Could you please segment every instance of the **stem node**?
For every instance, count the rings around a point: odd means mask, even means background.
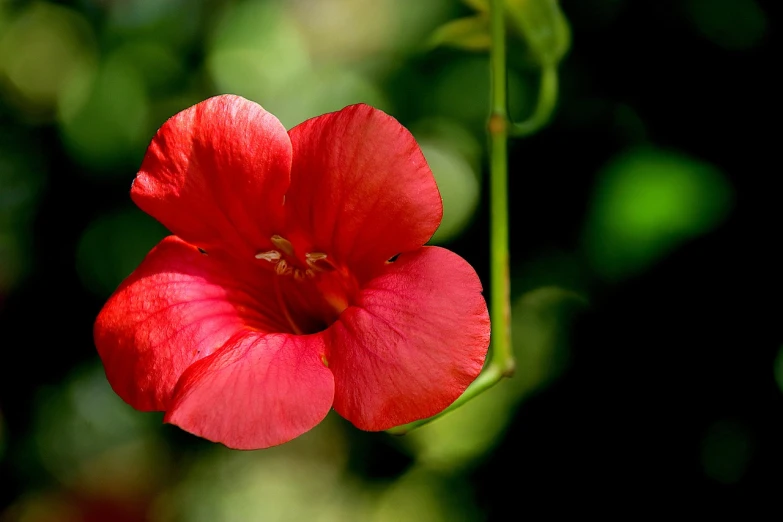
[[[490,135],[505,135],[507,132],[508,122],[504,115],[500,114],[492,114],[489,119],[488,126],[488,131]]]

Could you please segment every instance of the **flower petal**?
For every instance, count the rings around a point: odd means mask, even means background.
[[[287,225],[289,229],[301,228],[304,237],[296,240],[307,243],[305,251],[326,252],[340,262],[350,264],[352,271],[361,272],[370,264],[378,265],[398,253],[417,249],[429,239],[438,227],[442,217],[442,202],[433,176],[420,149],[412,135],[392,117],[370,106],[359,104],[305,121],[289,131],[293,149],[293,159],[290,188],[286,198]]]
[[[416,252],[402,255],[381,274],[368,281],[360,295],[358,304],[345,310],[338,320],[326,332],[330,351],[327,356],[336,384],[334,409],[362,430],[382,430],[436,414],[453,402],[480,373],[489,344],[490,322],[478,275],[468,263],[450,251],[435,247],[425,247]]]
[[[216,255],[202,255],[196,248],[171,235],[153,249],[141,264],[112,295],[98,316],[94,328],[95,343],[104,365],[108,380],[120,397],[139,410],[164,410],[168,407],[172,391],[183,372],[194,362],[209,355],[221,347],[238,332],[249,330],[272,331],[287,331],[287,322],[281,314],[272,287],[275,275],[250,264],[244,265],[232,259],[230,264]]]
[[[227,249],[248,258],[270,247],[269,238],[278,232],[283,214],[283,201],[290,179],[291,143],[282,124],[259,105],[238,96],[224,95],[208,99],[175,115],[161,127],[152,141],[131,190],[132,198],[140,208],[157,219],[171,231],[185,240],[210,252],[216,249]]]
[[[164,420],[194,434],[236,449],[260,449],[284,443],[311,429],[325,417],[331,407],[334,393],[334,378],[322,361],[325,350],[323,335],[298,336],[287,334],[267,334],[250,333],[241,335],[222,349],[196,363],[186,371],[176,389],[174,401]]]

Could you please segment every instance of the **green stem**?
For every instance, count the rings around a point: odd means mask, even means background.
[[[478,377],[456,401],[438,415],[387,430],[391,434],[402,435],[456,409],[498,383],[502,378],[512,376],[515,366],[511,344],[511,334],[509,262],[508,202],[507,131],[509,124],[507,113],[506,45],[503,0],[490,0],[491,32],[490,66],[491,82],[491,110],[488,126],[490,149],[490,269],[490,313],[492,320],[492,343],[488,363]]]
[[[556,66],[550,65],[542,68],[539,86],[538,98],[534,111],[529,118],[522,122],[512,124],[510,131],[511,135],[515,137],[521,137],[530,135],[535,133],[547,124],[554,110],[558,94],[558,75]]]
[[[507,112],[507,76],[504,4],[503,0],[490,0],[491,34],[490,66],[491,70],[491,112],[488,127],[490,146],[490,210],[490,313],[493,325],[490,365],[498,367],[500,371],[500,377],[512,375],[515,367],[511,343],[511,324],[509,258],[508,175],[507,150],[509,122]]]

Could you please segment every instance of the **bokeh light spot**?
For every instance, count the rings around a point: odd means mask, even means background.
[[[382,493],[373,515],[368,519],[372,522],[467,522],[479,519],[478,510],[473,500],[471,492],[466,483],[459,477],[441,475],[436,472],[420,467],[414,467],[398,479]]]
[[[308,0],[293,0],[289,2],[291,12],[302,29],[302,34],[306,38],[310,55],[317,61],[323,63],[348,63],[355,62],[388,50],[390,46],[399,44],[394,34],[395,23],[401,12],[396,1],[384,0],[375,0],[371,2],[364,0],[322,0],[315,2]]]
[[[347,449],[340,425],[328,416],[325,421],[306,434],[283,445],[255,452],[238,452],[215,446],[211,447],[185,472],[185,476],[162,502],[158,509],[160,520],[179,520],[189,522],[244,522],[252,520],[275,522],[318,520],[328,521],[367,520],[361,513],[364,493],[350,478],[345,471],[347,460]]]
[[[467,159],[460,152],[457,146],[445,140],[423,138],[418,140],[425,157],[435,177],[443,203],[443,220],[432,239],[433,243],[442,244],[458,236],[471,221],[478,205],[480,194],[480,189],[478,176]]]
[[[767,30],[767,23],[766,14],[755,0],[687,0],[684,4],[685,10],[690,19],[700,33],[715,44],[728,50],[740,51],[748,49],[758,44],[764,36]]]
[[[244,2],[228,8],[216,28],[206,59],[207,68],[219,91],[237,94],[258,102],[268,109],[268,101],[288,89],[298,91],[296,79],[310,68],[310,59],[299,29],[279,2],[261,2],[255,0]]]
[[[574,317],[588,305],[587,299],[578,293],[568,289],[554,286],[545,286],[526,292],[512,303],[512,339],[518,372],[508,381],[518,397],[523,397],[546,386],[560,375],[566,367],[569,356],[568,348],[570,328]]]
[[[702,443],[701,455],[703,468],[706,475],[718,482],[724,484],[732,484],[738,482],[745,473],[753,451],[753,446],[750,431],[742,424],[731,420],[723,419],[712,424],[708,429]]]
[[[291,83],[295,86],[288,88],[265,100],[262,105],[279,119],[287,129],[312,117],[341,109],[354,103],[365,103],[379,109],[389,111],[388,102],[385,96],[378,86],[361,73],[354,70],[335,67],[305,71]]]
[[[86,286],[98,295],[108,295],[137,267],[147,254],[167,233],[166,229],[151,217],[136,209],[131,208],[106,215],[97,219],[90,224],[80,238],[76,254],[76,264],[79,275]]]
[[[79,13],[71,9],[46,2],[33,2],[13,19],[0,35],[0,87],[4,87],[9,100],[23,111],[34,117],[45,117],[53,114],[61,91],[73,77],[93,62],[96,55],[94,37],[90,26]]]
[[[63,387],[51,388],[42,392],[36,420],[35,441],[43,466],[63,484],[90,493],[103,493],[122,496],[145,490],[154,485],[153,476],[164,471],[160,443],[155,437],[158,432],[150,428],[160,420],[158,416],[140,415],[118,397],[107,382],[103,369],[99,364],[92,364],[75,370],[66,380]]]
[[[97,70],[86,73],[70,84],[68,89],[63,93],[63,102],[59,117],[60,128],[66,145],[74,157],[81,162],[104,174],[127,175],[127,171],[117,167],[121,165],[137,165],[150,138],[148,125],[149,111],[149,102],[144,82],[134,64],[130,63],[121,55],[110,55]]]
[[[732,197],[732,190],[722,173],[710,164],[690,157],[658,149],[640,148],[623,153],[613,159],[599,174],[585,233],[586,247],[589,259],[595,271],[604,278],[614,280],[636,274],[686,240],[707,232],[719,223],[729,213]]]
[[[185,66],[181,59],[170,47],[158,42],[141,40],[130,42],[118,48],[113,54],[115,58],[126,64],[132,64],[144,82],[146,89],[150,92],[178,89],[186,76]]]

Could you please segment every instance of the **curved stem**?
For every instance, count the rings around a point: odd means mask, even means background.
[[[493,386],[502,379],[503,373],[499,367],[490,363],[457,400],[444,410],[435,416],[419,420],[403,425],[397,426],[386,431],[393,435],[403,435],[444,415],[458,408]]]
[[[539,130],[547,124],[554,110],[558,94],[558,75],[556,66],[550,65],[544,67],[541,72],[537,102],[534,110],[530,117],[524,121],[512,124],[510,131],[511,135],[515,137],[521,137],[533,134]]]
[[[491,82],[491,111],[488,123],[490,154],[490,294],[490,313],[492,321],[492,343],[488,363],[478,377],[454,403],[435,416],[416,421],[387,430],[391,434],[402,435],[456,409],[498,383],[502,378],[512,376],[515,366],[511,343],[508,208],[508,182],[507,149],[508,133],[506,59],[505,24],[503,6],[503,0],[490,0],[491,32],[490,66]]]

